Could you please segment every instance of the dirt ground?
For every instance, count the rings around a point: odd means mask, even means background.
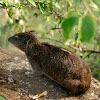
[[[0,47],[0,96],[4,97],[7,100],[33,100],[31,96],[42,93],[42,92],[47,91],[47,95],[42,97],[38,98],[38,100],[100,100],[100,82],[94,78],[92,78],[91,83],[91,87],[85,94],[75,95],[73,94],[69,91],[60,85],[55,82],[44,75],[39,76],[35,77],[34,72],[31,67],[23,52],[22,52],[17,49],[11,51],[2,49]]]

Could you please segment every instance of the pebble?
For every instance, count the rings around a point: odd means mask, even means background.
[[[94,93],[91,93],[91,96],[94,96]]]
[[[26,61],[25,60],[21,60],[22,65],[23,64],[26,64]]]
[[[31,72],[27,71],[25,73],[26,76],[30,77],[31,76]]]
[[[10,77],[8,77],[8,81],[11,83],[15,81]]]
[[[19,83],[21,85],[25,84],[24,83],[24,81],[20,80]]]
[[[31,87],[31,84],[28,82],[26,82],[26,85],[29,87]]]
[[[14,57],[14,60],[18,60],[19,58],[18,57]]]

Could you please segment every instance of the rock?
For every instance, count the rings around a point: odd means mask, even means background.
[[[48,93],[47,96],[45,96],[38,99],[41,100],[49,100],[47,99],[56,100],[92,100],[99,100],[100,98],[100,82],[94,78],[92,77],[91,83],[91,87],[90,88],[86,93],[78,95],[77,96],[71,93],[63,87],[47,77],[43,75],[35,77],[34,78],[34,74],[32,70],[32,69],[29,64],[28,61],[23,53],[19,51],[9,51],[9,52],[5,50],[0,48],[0,95],[8,100],[30,100],[32,99],[28,96],[30,95],[34,95],[39,94],[45,91],[49,92]]]

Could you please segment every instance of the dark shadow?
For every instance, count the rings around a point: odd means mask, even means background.
[[[52,99],[59,99],[68,97],[72,97],[76,95],[74,94],[73,94],[65,88],[60,85],[54,81],[50,79],[44,75],[39,76],[35,77],[34,78],[34,74],[32,73],[33,72],[25,69],[21,69],[19,70],[13,70],[11,73],[13,77],[12,78],[17,81],[20,85],[20,87],[24,89],[28,89],[28,93],[33,95],[41,93],[44,91],[47,91],[48,93],[47,97],[45,98]],[[28,72],[28,75],[24,74]]]

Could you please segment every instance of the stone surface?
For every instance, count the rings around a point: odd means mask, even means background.
[[[91,83],[91,87],[86,93],[78,95],[71,94],[70,92],[63,87],[47,77],[43,75],[35,77],[34,72],[31,67],[23,52],[22,52],[17,49],[16,49],[12,51],[4,50],[0,48],[0,95],[8,100],[33,100],[28,96],[31,95],[35,96],[33,95],[39,94],[45,91],[49,92],[48,93],[47,96],[45,96],[38,99],[41,100],[99,100],[100,98],[100,82],[94,78],[92,78]]]

